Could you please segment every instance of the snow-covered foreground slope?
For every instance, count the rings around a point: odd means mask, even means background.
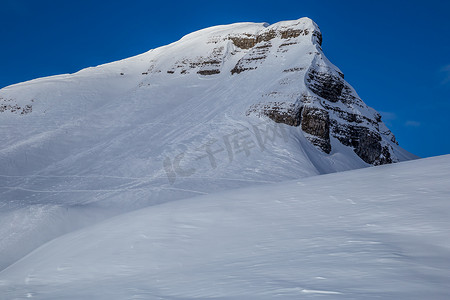
[[[60,237],[44,245],[0,273],[0,294],[2,299],[22,299],[30,297],[37,299],[303,299],[307,298],[336,299],[450,299],[450,289],[450,156],[438,157],[314,177],[299,180],[213,194],[157,205],[121,215]]]

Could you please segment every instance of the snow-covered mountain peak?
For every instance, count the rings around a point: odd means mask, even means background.
[[[275,32],[275,36],[284,34],[288,34],[284,31],[294,31],[293,36],[297,30],[299,34],[302,32],[311,33],[316,32],[320,33],[320,30],[316,23],[309,18],[304,17],[297,20],[287,21],[281,21],[273,24],[265,23],[257,23],[245,22],[226,25],[220,25],[202,29],[186,35],[179,40],[179,42],[185,42],[194,40],[198,41],[220,36],[226,39],[229,36],[255,36],[269,32]]]
[[[91,135],[96,131],[85,128],[93,126],[110,129],[108,137],[102,130],[96,133],[106,146],[117,133],[114,128],[128,131],[127,137],[134,141],[143,138],[157,143],[158,147],[143,144],[140,150],[131,147],[135,141],[127,142],[131,149],[118,144],[98,148],[95,170],[131,175],[153,174],[161,177],[168,172],[163,163],[164,159],[176,157],[181,151],[193,156],[198,147],[213,140],[221,140],[231,132],[242,130],[243,122],[254,142],[258,144],[258,132],[252,129],[255,122],[267,122],[266,126],[279,126],[293,137],[288,143],[278,144],[274,140],[268,152],[255,154],[248,162],[248,166],[254,166],[254,160],[261,161],[275,159],[276,167],[269,165],[256,177],[274,176],[284,178],[289,173],[277,157],[286,151],[282,156],[295,174],[327,173],[365,165],[390,163],[413,157],[398,147],[395,138],[382,122],[379,114],[364,103],[353,89],[344,79],[343,73],[326,58],[321,47],[322,35],[317,25],[308,17],[291,21],[283,21],[270,25],[263,23],[239,23],[212,27],[192,33],[173,43],[131,58],[80,71],[74,74],[49,77],[32,81],[0,90],[0,121],[7,126],[14,124],[16,134],[4,137],[2,153],[8,153],[32,145],[39,147],[68,139],[63,143],[69,145],[75,142],[70,135],[65,137],[59,135],[71,131],[93,142],[85,145],[76,143],[75,147],[58,147],[57,155],[45,157],[27,164],[4,166],[4,170],[20,171],[25,173],[57,168],[59,159],[72,157],[74,149],[92,147],[98,140]],[[235,164],[230,153],[219,171],[212,167],[217,164],[193,160],[193,164],[205,174],[224,176],[235,175],[245,163]],[[108,161],[106,170],[102,160],[109,155],[124,155],[122,160]],[[153,127],[145,136],[133,136],[140,126]],[[130,169],[130,160],[135,156],[146,162]],[[32,124],[43,124],[32,129],[22,128]],[[89,152],[75,155],[82,161]],[[244,176],[255,177],[252,171]],[[60,131],[61,125],[69,129]],[[46,131],[49,126],[56,130]],[[158,132],[157,137],[149,132]]]
[[[0,268],[34,247],[26,241],[49,224],[42,221],[49,214],[65,214],[65,208],[77,207],[69,213],[82,214],[84,207],[108,207],[102,213],[102,217],[132,209],[191,196],[256,184],[274,182],[407,160],[416,157],[401,148],[376,111],[366,105],[346,80],[343,73],[327,59],[321,47],[321,34],[316,24],[307,18],[268,25],[264,23],[241,23],[212,27],[189,34],[179,41],[124,60],[82,70],[76,73],[38,79],[0,89],[0,126],[3,130],[0,141],[0,197],[7,208],[0,220],[17,220],[17,214],[32,214],[35,226],[30,229],[26,223],[21,234],[0,233],[0,239],[4,245],[22,245],[14,248],[0,247]],[[65,216],[54,235],[66,229]],[[7,252],[20,247],[22,252]],[[40,241],[50,238],[44,235]]]

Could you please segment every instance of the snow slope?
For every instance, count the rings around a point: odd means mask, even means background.
[[[212,27],[188,35],[174,43],[125,60],[82,70],[76,73],[38,79],[0,89],[0,242],[0,271],[35,249],[56,237],[126,212],[161,203],[232,189],[366,167],[371,164],[361,158],[374,159],[374,163],[409,160],[416,157],[398,146],[393,135],[380,120],[378,113],[363,103],[354,90],[344,81],[342,72],[327,60],[320,46],[321,34],[316,24],[307,18],[273,24],[243,23]],[[275,122],[261,111],[251,109],[259,105],[279,106],[278,117],[292,109],[296,115],[284,115],[287,119],[300,116],[299,109],[311,120],[297,127]],[[376,155],[352,148],[364,137],[370,137],[366,144],[373,146]],[[335,89],[344,91],[336,97]],[[316,87],[322,81],[322,90]]]
[[[448,235],[450,228],[450,155],[314,177],[281,183],[230,191],[161,204],[121,215],[60,237],[44,245],[0,273],[0,296],[5,299],[194,299],[450,299],[450,242]]]

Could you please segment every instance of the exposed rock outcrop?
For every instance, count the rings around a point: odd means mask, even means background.
[[[333,132],[333,136],[337,138],[344,145],[353,147],[356,154],[363,160],[367,163],[371,164],[375,164],[380,158],[382,152],[381,141],[382,140],[380,135],[378,132],[372,131],[366,127],[355,125],[344,125],[334,122],[332,130]]]
[[[220,70],[218,69],[214,69],[210,70],[201,70],[197,71],[198,74],[203,75],[210,75],[219,74],[220,72]]]
[[[249,51],[244,57],[239,60],[235,66],[231,71],[231,74],[238,74],[244,71],[256,69],[266,58],[271,46],[272,46],[270,42],[265,42],[260,45],[256,46]]]
[[[258,116],[266,116],[278,123],[282,123],[291,126],[301,126],[301,128],[306,134],[307,139],[314,145],[318,147],[326,153],[330,153],[331,149],[330,136],[330,121],[328,111],[314,107],[305,106],[305,107],[290,103],[282,102],[269,102],[267,103],[261,103],[251,106],[246,113],[246,115],[254,114]]]
[[[271,41],[276,38],[279,38],[287,41],[280,45],[279,51],[284,52],[289,50],[284,48],[298,43],[294,40],[300,36],[306,36],[311,35],[311,39],[320,47],[322,40],[322,36],[319,30],[311,28],[303,28],[291,27],[278,28],[277,30],[271,29],[264,31],[261,33],[254,35],[246,33],[238,36],[229,36],[228,39],[230,39],[237,48],[245,50],[249,50],[245,56],[239,60],[235,66],[231,71],[231,74],[239,74],[244,71],[257,69],[258,65],[262,63],[266,58],[271,46]]]
[[[23,115],[31,113],[33,109],[32,104],[27,104],[23,105],[23,106],[17,103],[16,103],[14,99],[9,99],[0,97],[0,113],[9,112],[14,114],[18,114]],[[35,100],[31,100],[32,103]]]
[[[301,118],[301,128],[304,132],[308,134],[306,137],[313,145],[317,146],[321,149],[326,153],[331,153],[330,132],[330,122],[329,113],[325,110],[314,107],[304,107],[302,111]]]
[[[228,37],[233,43],[238,48],[246,50],[252,48],[256,45],[262,42],[267,42],[273,39],[278,36],[282,39],[286,39],[295,38],[301,35],[307,35],[311,32],[307,29],[287,28],[283,30],[269,30],[256,35],[248,34],[244,34],[240,36],[230,36]],[[318,41],[322,41],[320,32],[316,31],[313,31],[313,35],[318,38]]]
[[[263,42],[267,42],[271,40],[276,37],[278,33],[274,30],[270,30],[257,35],[246,34],[242,37],[233,36],[229,36],[229,38],[233,43],[236,47],[243,49],[248,49],[252,48],[257,44]]]
[[[278,123],[282,123],[291,126],[299,126],[301,121],[301,117],[302,107],[292,103],[278,102],[269,102],[267,103],[260,103],[253,105],[247,110],[246,115],[254,114],[258,116],[266,116]]]
[[[341,78],[328,72],[323,72],[310,68],[307,75],[306,82],[308,83],[308,87],[317,95],[329,101],[334,102],[339,101],[344,87],[344,84]]]

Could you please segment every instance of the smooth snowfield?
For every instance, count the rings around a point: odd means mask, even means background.
[[[17,262],[0,272],[0,299],[302,299],[450,299],[450,159],[449,155],[396,164],[312,177],[299,180],[213,194],[161,204],[120,215],[52,240]]]

